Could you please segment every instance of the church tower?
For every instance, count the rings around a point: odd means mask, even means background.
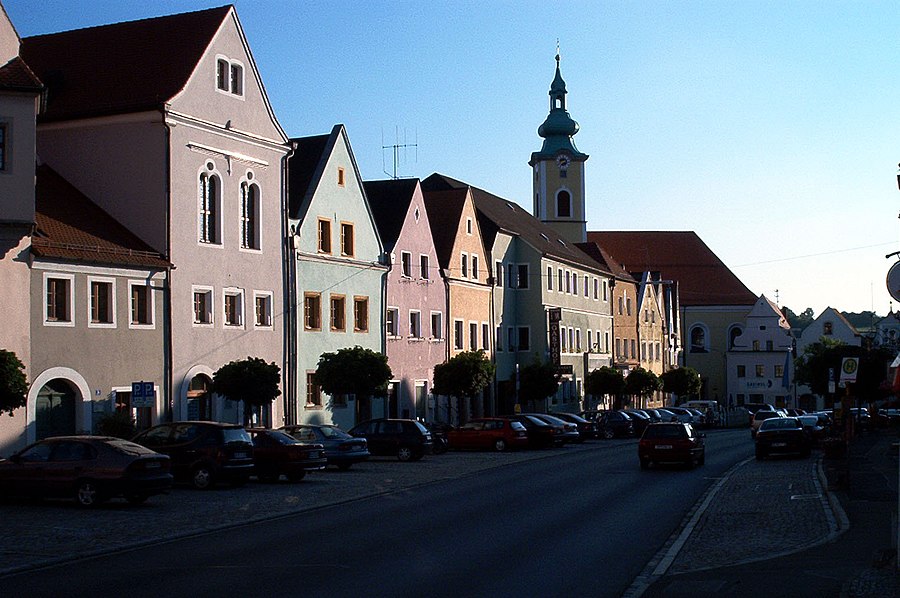
[[[555,77],[550,87],[550,113],[538,130],[538,134],[544,140],[540,151],[532,153],[529,163],[533,168],[534,216],[557,230],[562,237],[574,243],[586,241],[585,187],[584,166],[589,156],[576,150],[572,137],[580,130],[577,122],[572,119],[566,109],[566,86],[560,72],[560,55],[557,49]]]

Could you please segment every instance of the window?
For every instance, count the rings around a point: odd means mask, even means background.
[[[742,330],[740,326],[735,325],[730,328],[728,333],[729,341],[728,345],[729,349],[733,349],[736,343],[736,339],[742,334]]]
[[[783,378],[784,374],[784,366],[782,365],[775,365],[774,368],[774,372],[775,378]]]
[[[760,364],[755,365],[755,370],[756,376],[757,378],[761,378],[765,377],[765,366]]]
[[[368,297],[362,297],[358,296],[354,298],[354,332],[368,332]]]
[[[464,342],[463,338],[464,330],[464,324],[462,320],[454,320],[454,349],[458,350],[462,350],[464,347]]]
[[[420,278],[427,280],[431,277],[430,276],[429,256],[422,254],[420,257]]]
[[[4,123],[0,123],[0,171],[8,171],[8,124]]]
[[[829,321],[823,323],[823,334],[826,335],[832,335],[833,333],[833,323]]]
[[[45,276],[45,323],[68,323],[72,322],[72,314],[73,304],[72,287],[73,277],[63,275]]]
[[[221,193],[219,177],[212,173],[214,166],[210,161],[206,166],[208,172],[201,173],[199,180],[199,242],[209,244],[220,244],[220,211]]]
[[[521,289],[529,289],[529,264],[519,264],[517,269],[518,269],[517,283],[516,288]]]
[[[589,298],[589,279],[587,274],[585,274],[583,278],[583,290],[584,296],[585,298]],[[596,279],[595,282],[596,284]]]
[[[503,339],[502,326],[497,325],[495,333],[495,351],[503,351]]]
[[[318,218],[318,252],[330,254],[332,253],[331,229],[331,223],[329,219]]]
[[[599,297],[599,279],[595,278],[593,280],[593,299],[598,301]]]
[[[338,167],[337,172],[337,182],[338,186],[343,187],[345,186],[345,169],[342,167]]]
[[[624,300],[622,296],[618,297],[618,313],[619,315],[623,315],[623,304]]]
[[[411,254],[408,252],[401,252],[401,275],[407,278],[411,278]]]
[[[114,287],[112,281],[104,280],[89,279],[90,305],[90,316],[89,321],[91,325],[102,324],[114,324]]]
[[[130,308],[130,324],[133,326],[152,325],[154,321],[154,314],[152,298],[152,289],[150,285],[143,282],[129,282]]]
[[[222,57],[218,57],[216,64],[216,88],[220,91],[238,96],[243,96],[243,66],[238,62]]]
[[[239,327],[243,326],[243,296],[240,291],[226,290],[224,293],[224,326],[230,326]]]
[[[760,341],[758,340],[753,340],[752,343],[752,350],[755,351],[759,351],[760,349]]]
[[[255,294],[254,298],[255,318],[255,323],[256,327],[272,327],[272,294]]]
[[[461,254],[461,276],[464,278],[468,277],[468,256],[465,254]]]
[[[562,353],[568,353],[568,342],[567,327],[560,327],[560,349]]]
[[[738,378],[742,378],[746,377],[746,366],[744,365],[738,365],[737,368],[737,376]]]
[[[318,293],[304,293],[304,330],[321,330],[321,295]]]
[[[557,291],[562,292],[564,287],[563,276],[564,278],[564,273],[562,269],[557,270]]]
[[[569,348],[571,352],[575,352],[576,349],[574,332],[575,332],[573,328],[568,328],[569,344]]]
[[[774,350],[774,344],[772,340],[767,340],[766,343],[766,351],[770,352]]]
[[[633,358],[637,357],[636,352],[636,342],[635,338],[630,340],[630,345],[631,357]]]
[[[631,299],[630,297],[626,295],[626,315],[631,315]]]
[[[399,309],[390,307],[386,311],[386,335],[389,337],[394,337],[399,336],[398,323]]]
[[[490,333],[490,329],[488,323],[482,323],[482,339],[481,348],[486,351],[489,349]]]
[[[473,222],[471,218],[467,218],[466,221],[466,234],[470,236],[473,232]]]
[[[332,331],[346,331],[346,317],[345,312],[346,306],[345,297],[342,295],[331,295],[330,300],[330,326]]]
[[[556,199],[557,217],[566,218],[571,217],[571,197],[568,191],[562,190],[558,192]]]
[[[495,265],[495,272],[496,278],[495,282],[496,286],[501,287],[503,286],[503,265],[501,261],[497,261]]]
[[[209,325],[213,324],[212,315],[212,289],[206,288],[194,288],[193,295],[194,324]]]
[[[592,330],[588,329],[586,333],[587,337],[586,338],[587,347],[586,347],[588,352],[592,352],[594,351],[594,347],[592,341]]]
[[[443,320],[441,312],[431,312],[431,338],[434,340],[443,340]]]
[[[602,292],[602,297],[604,302],[608,300],[608,282],[607,280],[603,280],[602,286],[603,294]]]
[[[616,355],[616,357],[618,358],[625,357],[622,355],[621,346],[621,339],[616,337],[615,341],[616,351],[615,349]]]
[[[471,258],[472,274],[472,278],[476,280],[479,278],[479,260],[477,255],[472,255]]]
[[[246,182],[241,183],[241,212],[240,216],[241,224],[241,248],[260,250],[259,235],[259,189],[257,185]],[[252,177],[252,173],[248,173],[248,177]]]
[[[517,347],[518,351],[530,351],[530,328],[526,327],[518,327],[518,345]]]
[[[512,327],[508,327],[507,332],[508,348],[511,352],[517,350],[516,339],[516,328]]]
[[[354,248],[355,250],[354,237],[354,227],[353,223],[341,222],[341,256],[353,257],[355,255]]]
[[[576,295],[579,293],[579,278],[577,273],[573,271],[572,276],[573,281],[572,286],[572,293]]]
[[[321,396],[321,390],[315,381],[315,372],[307,372],[306,377],[306,399],[307,407],[321,407],[322,403]]]
[[[553,286],[552,267],[548,265],[547,270],[547,290],[549,291],[553,291]]]
[[[581,329],[575,329],[575,343],[574,347],[576,352],[582,352],[581,333]]]
[[[473,351],[477,350],[478,330],[478,324],[474,322],[469,322],[469,350]]]
[[[421,312],[412,310],[409,313],[409,336],[413,338],[422,338],[421,321]]]

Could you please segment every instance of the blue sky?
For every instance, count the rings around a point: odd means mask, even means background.
[[[581,127],[575,145],[586,154],[588,225],[591,230],[694,230],[749,288],[799,312],[808,307],[886,313],[891,303],[884,277],[893,260],[883,256],[900,248],[900,196],[896,176],[900,152],[900,53],[896,40],[900,6],[897,2],[691,2],[403,1],[399,2],[242,0],[234,2],[275,111],[289,136],[327,133],[335,122],[345,123],[364,179],[386,178],[394,167],[387,146],[398,141],[417,145],[401,155],[399,174],[424,178],[435,170],[530,207],[531,177],[527,159],[541,146],[536,130],[547,115],[557,39],[560,43],[569,112]],[[220,4],[198,0],[2,0],[21,37],[211,7]]]

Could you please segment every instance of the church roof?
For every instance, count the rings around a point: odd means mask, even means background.
[[[587,233],[588,241],[596,242],[622,263],[624,269],[631,272],[642,271],[659,272],[662,279],[676,280],[679,286],[680,303],[684,306],[753,306],[758,299],[693,231],[593,231]]]

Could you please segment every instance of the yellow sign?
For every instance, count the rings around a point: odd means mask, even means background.
[[[840,380],[842,382],[856,382],[857,373],[859,366],[859,358],[843,358],[842,362]]]

